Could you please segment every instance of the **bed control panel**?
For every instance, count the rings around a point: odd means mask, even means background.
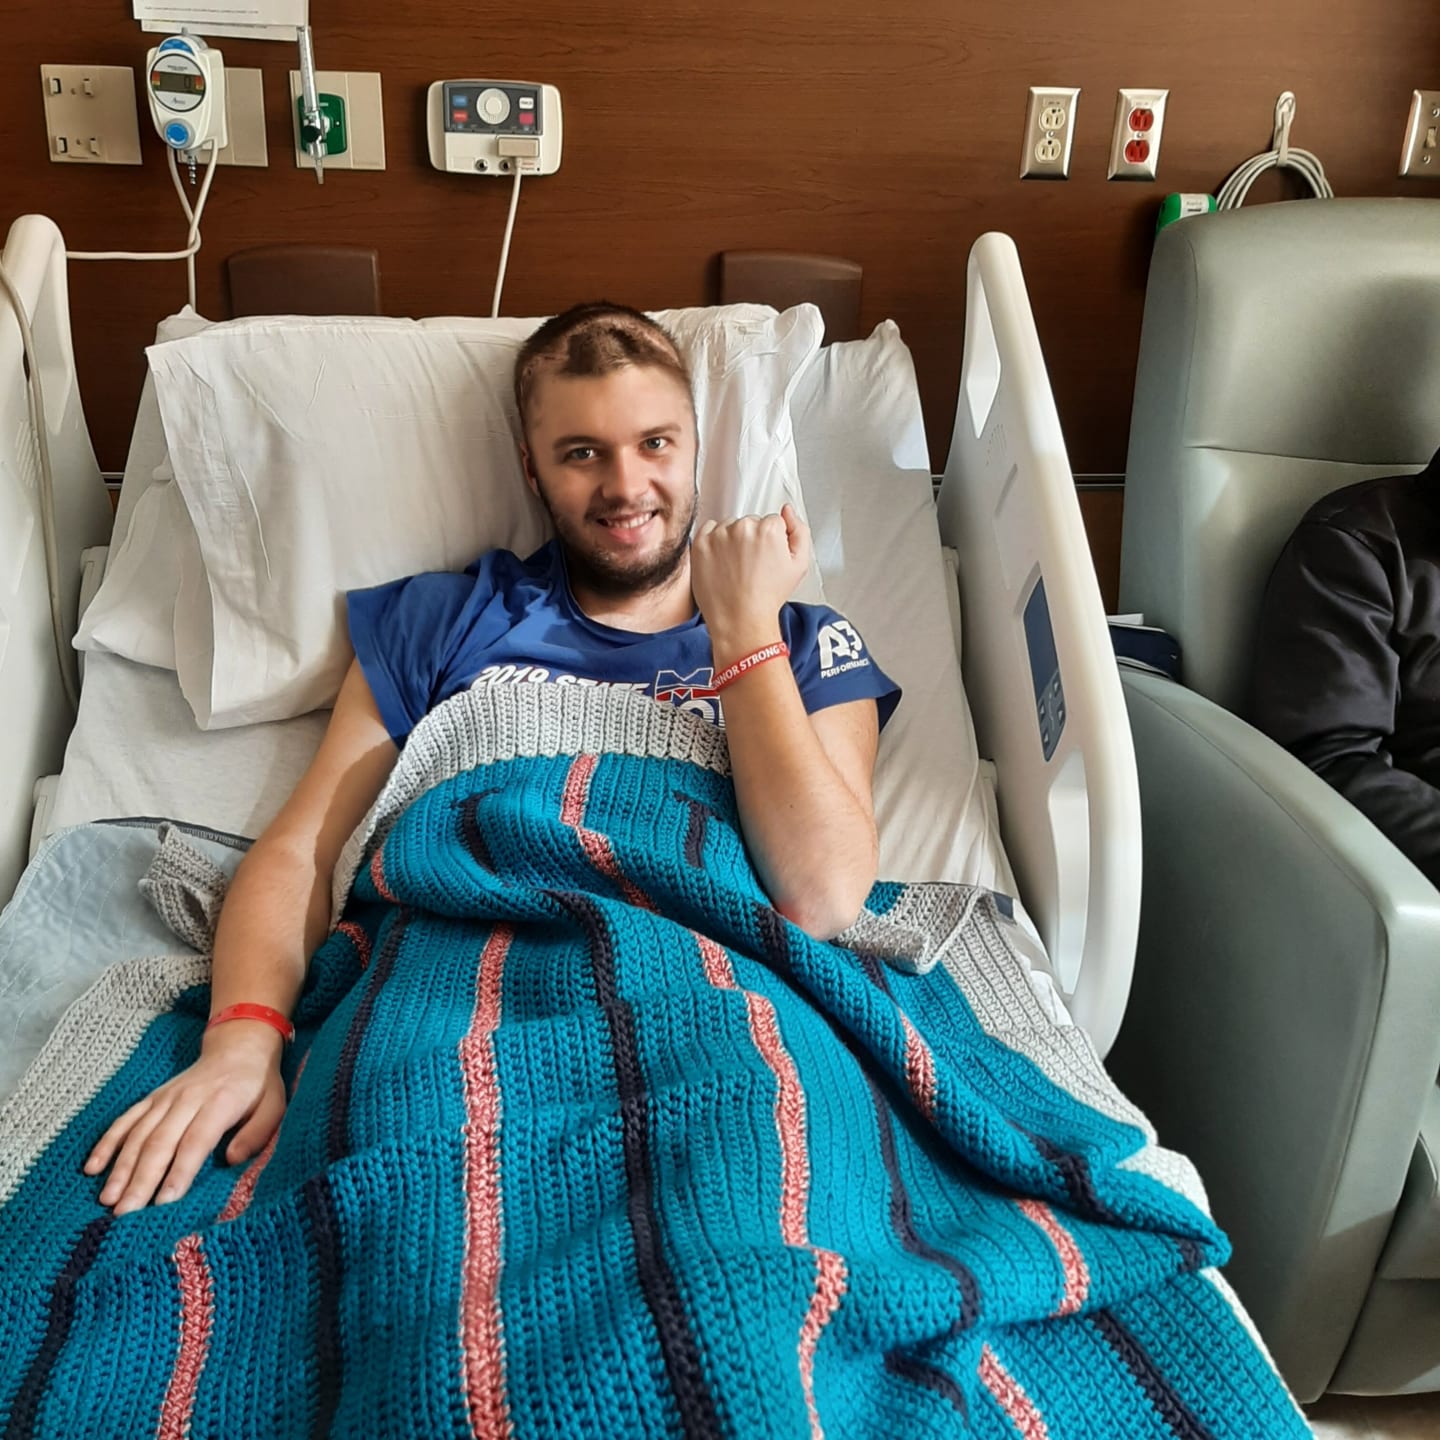
[[[556,87],[535,82],[483,80],[443,80],[432,83],[427,94],[427,129],[431,162],[437,169],[452,173],[482,176],[549,175],[560,167],[562,129],[560,96]]]
[[[1043,575],[1036,582],[1024,608],[1024,628],[1036,703],[1036,711],[1043,754],[1047,761],[1053,756],[1066,722],[1066,704]]]

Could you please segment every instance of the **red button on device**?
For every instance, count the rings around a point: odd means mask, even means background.
[[[518,116],[518,121],[522,125],[534,125],[534,113],[529,111],[521,111]]]

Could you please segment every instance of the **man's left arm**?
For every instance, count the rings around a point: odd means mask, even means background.
[[[818,938],[830,939],[855,921],[877,874],[878,848],[871,789],[879,726],[875,700],[846,701],[809,715],[790,667],[778,660],[757,666],[726,687],[722,700],[740,820],[761,881],[776,910]],[[709,630],[717,673],[733,662],[781,639],[779,612],[808,566],[809,534],[789,506],[783,516],[750,517],[722,526],[707,524],[697,536],[692,555],[692,586]]]

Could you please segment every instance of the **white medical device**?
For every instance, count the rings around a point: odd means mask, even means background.
[[[427,95],[427,125],[430,161],[434,167],[445,172],[480,176],[549,175],[558,170],[561,158],[562,118],[559,90],[553,85],[524,82],[485,80],[442,80],[430,84]]]
[[[147,59],[147,90],[156,131],[171,149],[193,158],[197,151],[212,144],[217,152],[227,144],[224,63],[222,53],[194,35],[170,36],[149,52]]]

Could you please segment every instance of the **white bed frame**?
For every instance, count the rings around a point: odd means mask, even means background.
[[[39,498],[39,453],[29,414],[26,376],[19,327],[0,292],[0,899],[8,899],[27,858],[34,786],[39,778],[57,772],[74,717],[64,690],[53,637]],[[82,549],[104,543],[111,529],[111,508],[85,423],[72,352],[64,244],[58,229],[45,217],[23,216],[10,228],[2,261],[30,316],[43,394],[54,483],[54,501],[65,633],[73,636],[77,621]],[[65,658],[76,675],[74,652]]]
[[[941,538],[958,552],[963,623],[962,666],[981,751],[996,763],[1002,835],[1027,910],[1035,922],[1074,1016],[1104,1055],[1115,1037],[1128,995],[1139,917],[1140,848],[1138,784],[1126,713],[1072,478],[1014,244],[993,233],[978,240],[969,259],[965,352],[950,454],[938,501]],[[58,770],[71,720],[53,649],[35,478],[36,469],[17,326],[0,313],[0,694],[7,702],[0,711],[0,898],[9,896],[25,862],[35,781]],[[83,417],[72,354],[63,239],[49,219],[26,215],[11,228],[2,258],[32,317],[48,415],[68,634],[74,631],[82,549],[105,542],[111,513]],[[1042,742],[1032,651],[1049,701],[1049,744]]]

